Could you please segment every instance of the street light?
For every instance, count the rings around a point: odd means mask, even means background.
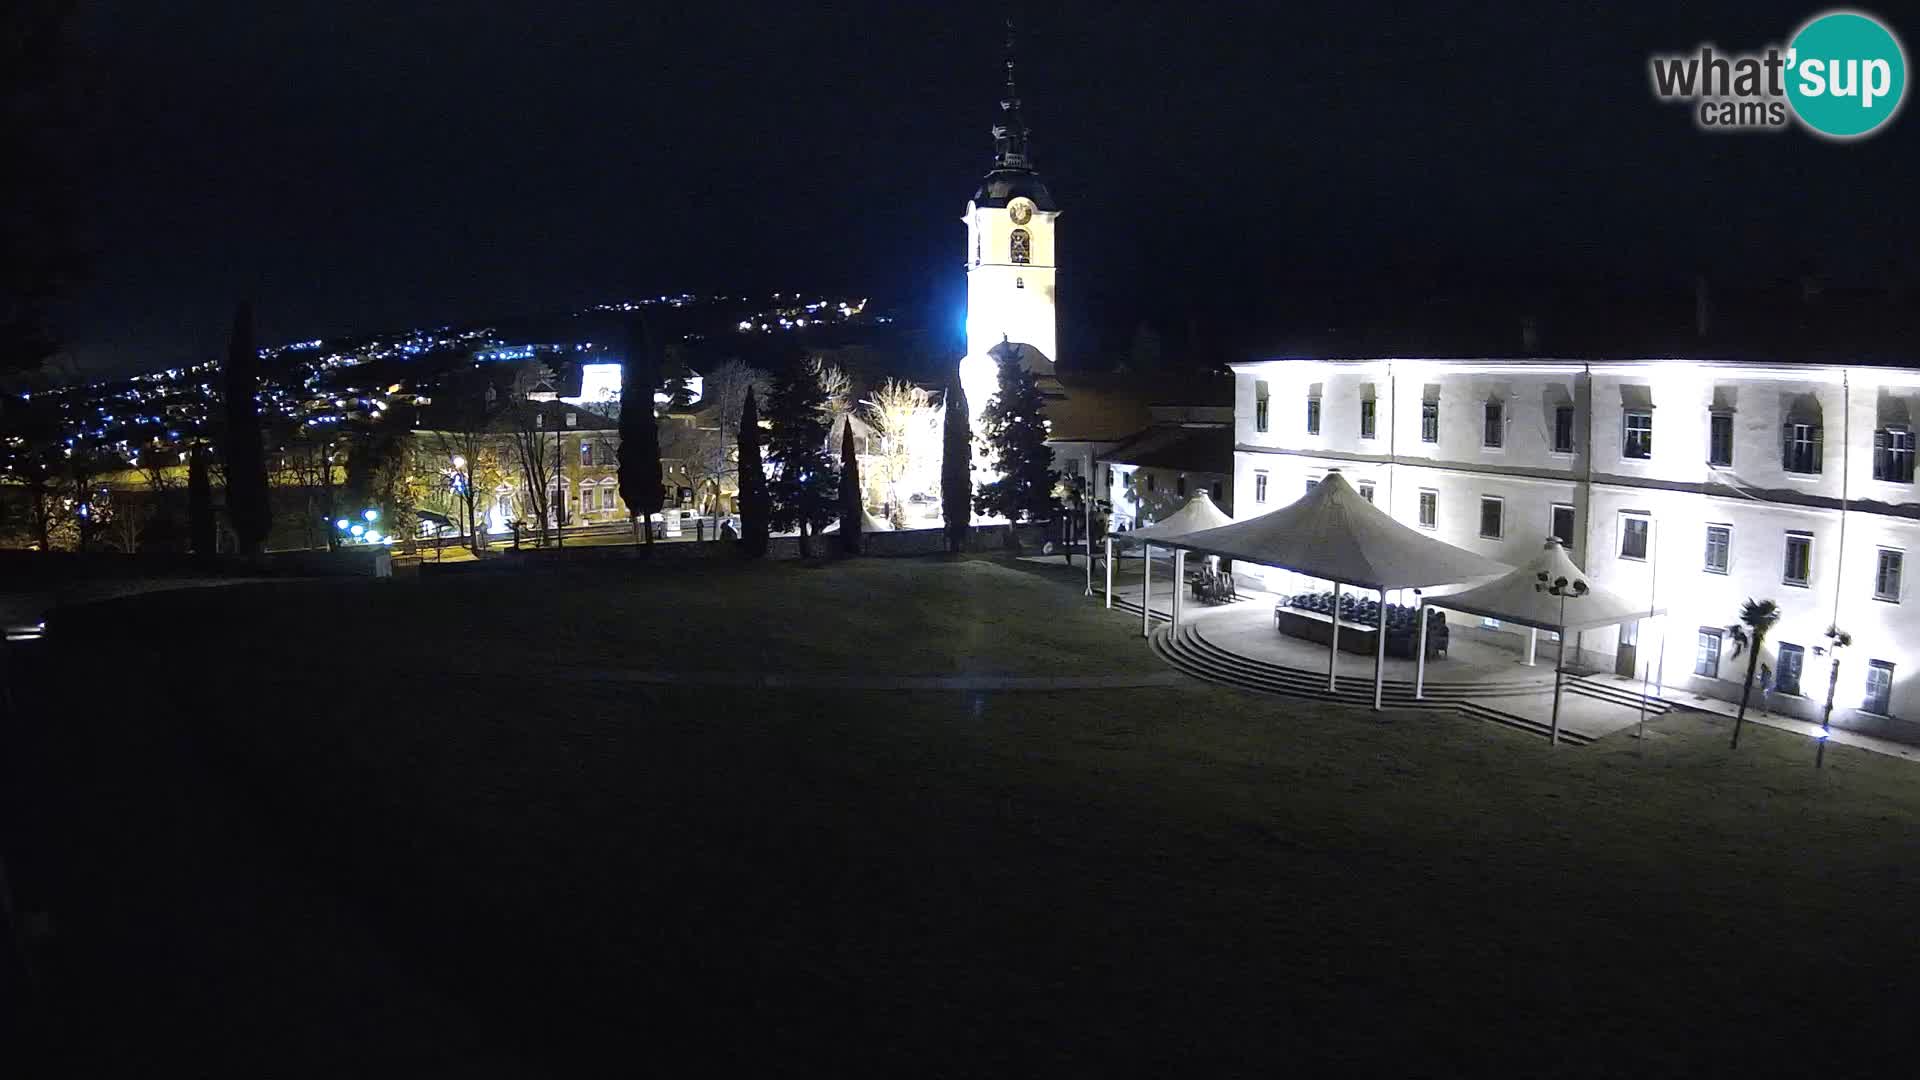
[[[1570,580],[1563,575],[1550,580],[1545,570],[1536,574],[1535,592],[1545,592],[1560,599],[1560,612],[1558,622],[1558,654],[1556,662],[1555,685],[1550,733],[1550,743],[1557,747],[1566,637],[1566,602],[1569,597],[1584,597],[1589,591],[1588,583],[1579,579]]]
[[[466,517],[465,529],[470,547],[473,543],[474,526],[470,476],[466,472],[468,461],[463,455],[455,454],[451,458],[451,463],[460,482],[458,490],[461,497],[460,501]]]

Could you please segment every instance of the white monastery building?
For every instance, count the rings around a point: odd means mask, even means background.
[[[1852,633],[1853,645],[1841,651],[1835,722],[1910,738],[1920,729],[1896,718],[1920,714],[1920,595],[1906,589],[1906,558],[1920,552],[1920,501],[1915,494],[1915,417],[1920,414],[1920,372],[1888,367],[1780,365],[1652,360],[1625,362],[1378,359],[1374,360],[1276,360],[1235,364],[1235,517],[1246,519],[1290,503],[1333,468],[1395,517],[1456,545],[1516,566],[1533,556],[1546,535],[1560,538],[1594,582],[1669,614],[1570,642],[1588,662],[1661,681],[1666,687],[1737,700],[1748,663],[1724,633],[1748,598],[1775,600],[1783,612],[1761,655],[1776,675],[1772,708],[1816,720],[1827,696],[1829,625]],[[1283,593],[1310,587],[1285,572],[1241,567]]]

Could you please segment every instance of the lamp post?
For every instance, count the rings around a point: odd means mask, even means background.
[[[1539,571],[1536,576],[1535,592],[1545,592],[1560,599],[1560,612],[1558,622],[1558,651],[1556,661],[1555,684],[1550,731],[1550,744],[1556,747],[1558,742],[1560,706],[1561,702],[1566,638],[1566,603],[1569,598],[1584,597],[1589,591],[1589,585],[1583,580],[1577,579],[1569,580],[1565,575],[1550,579],[1546,571]]]
[[[1813,650],[1816,656],[1825,654],[1830,660],[1829,682],[1820,733],[1816,738],[1818,745],[1816,756],[1816,768],[1823,768],[1824,752],[1831,735],[1830,721],[1837,690],[1838,671],[1840,650],[1852,644],[1851,634],[1838,628],[1837,624],[1830,624],[1825,633],[1829,643],[1826,647],[1816,646]]]
[[[470,549],[474,547],[473,528],[473,509],[470,477],[466,471],[468,463],[464,456],[455,453],[450,460],[456,476],[460,482],[460,493],[466,519],[466,528]]]

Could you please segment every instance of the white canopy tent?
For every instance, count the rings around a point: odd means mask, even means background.
[[[1112,608],[1114,551],[1115,542],[1139,542],[1142,546],[1143,568],[1143,637],[1150,631],[1150,609],[1151,550],[1155,542],[1232,523],[1233,518],[1215,505],[1206,491],[1199,491],[1180,508],[1161,521],[1132,531],[1115,534],[1110,532],[1106,538],[1106,608]],[[1178,606],[1180,581],[1178,574],[1174,581],[1174,604]]]
[[[1502,577],[1462,592],[1426,600],[1425,604],[1530,627],[1528,662],[1532,662],[1537,631],[1546,629],[1559,635],[1551,738],[1557,743],[1559,710],[1567,634],[1662,615],[1665,610],[1593,585],[1568,556],[1560,541],[1549,538],[1538,556]],[[1416,677],[1416,695],[1423,691],[1423,665]]]
[[[1387,591],[1482,580],[1505,574],[1511,567],[1430,537],[1399,522],[1358,494],[1336,469],[1304,496],[1284,507],[1258,517],[1165,540],[1166,545],[1176,548],[1176,583],[1184,568],[1184,551],[1191,550],[1284,569],[1333,582],[1336,598],[1345,584],[1380,592],[1383,608]],[[1382,624],[1377,633],[1373,708],[1381,707],[1386,630]],[[1340,622],[1335,609],[1329,655],[1329,690],[1335,687]],[[1425,623],[1423,612],[1419,621],[1418,663],[1424,667]],[[1179,607],[1175,604],[1174,621],[1177,629]]]

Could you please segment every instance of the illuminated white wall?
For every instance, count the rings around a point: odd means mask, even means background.
[[[1035,210],[1026,225],[1015,226],[1006,207],[980,207],[969,201],[965,217],[968,302],[966,325],[968,356],[982,356],[1003,340],[1028,344],[1057,363],[1055,266],[1056,262],[1055,221],[1059,212]],[[1025,229],[1030,236],[1030,263],[1017,265],[1011,261],[1011,234],[1016,227]],[[971,400],[969,405],[976,409],[985,403]]]
[[[1806,648],[1800,700],[1776,700],[1776,709],[1816,718],[1826,692],[1827,660],[1812,653],[1833,621],[1854,635],[1854,646],[1843,653],[1836,716],[1860,705],[1870,659],[1894,664],[1892,715],[1920,717],[1920,596],[1905,582],[1898,602],[1874,598],[1879,551],[1902,551],[1908,581],[1920,572],[1920,500],[1911,484],[1873,479],[1875,430],[1920,419],[1920,376],[1894,369],[1651,362],[1607,363],[1382,360],[1374,361],[1277,361],[1236,365],[1235,517],[1244,519],[1282,506],[1303,494],[1308,480],[1338,467],[1353,484],[1374,483],[1377,503],[1408,525],[1418,525],[1420,491],[1436,493],[1435,537],[1514,565],[1536,554],[1558,504],[1575,510],[1575,557],[1600,584],[1628,596],[1652,596],[1666,609],[1664,653],[1658,623],[1641,627],[1640,671],[1664,674],[1666,685],[1736,698],[1746,661],[1723,658],[1718,680],[1692,676],[1698,628],[1731,624],[1748,597],[1773,599],[1784,613],[1763,658],[1773,665],[1781,642]],[[1819,418],[1824,449],[1818,475],[1791,474],[1783,465],[1782,425],[1811,411]],[[1624,456],[1624,413],[1651,407],[1653,452],[1644,460]],[[1811,581],[1803,588],[1782,581],[1788,533],[1812,537]],[[1652,518],[1652,549],[1645,561],[1622,557],[1622,520],[1636,513]],[[1711,417],[1717,409],[1733,417],[1732,465],[1708,464]],[[1709,525],[1732,530],[1727,573],[1710,572],[1705,557]],[[1575,442],[1570,454],[1553,447],[1553,411],[1564,403],[1574,408]],[[1611,664],[1620,632],[1610,629],[1582,635],[1588,658]],[[1485,496],[1501,499],[1502,538],[1481,537],[1480,502]],[[1485,446],[1484,402],[1503,401],[1503,446]],[[1440,403],[1439,441],[1421,440],[1422,405],[1431,397]],[[1360,439],[1360,402],[1369,386],[1376,399],[1376,437]],[[1282,590],[1308,587],[1292,575],[1243,569]],[[1268,383],[1268,431],[1257,431],[1257,382]],[[1320,433],[1307,434],[1307,398],[1320,399]],[[1255,501],[1260,473],[1266,474],[1266,501]]]
[[[582,365],[582,393],[577,396],[559,398],[564,402],[582,407],[590,407],[597,404],[619,401],[622,387],[621,364],[617,362],[605,363],[591,363]],[[696,374],[686,380],[690,403],[699,401],[703,395],[703,378]],[[655,391],[654,400],[657,405],[666,405],[670,399],[666,393]]]

